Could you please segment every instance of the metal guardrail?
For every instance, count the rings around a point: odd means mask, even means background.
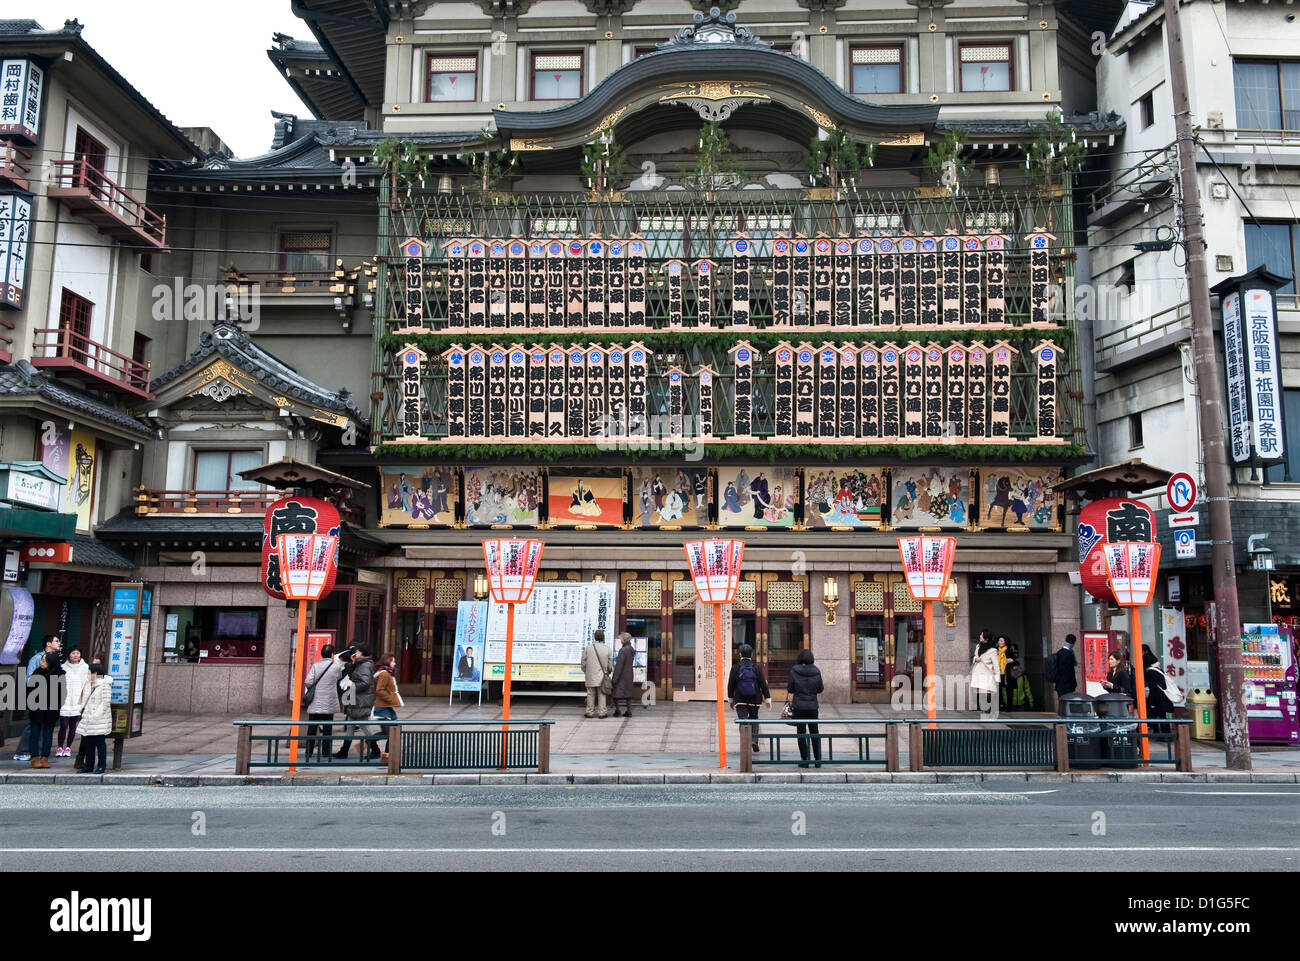
[[[1062,772],[1100,768],[1134,768],[1147,765],[1169,765],[1180,771],[1191,771],[1190,739],[1191,721],[1175,719],[1146,719],[1147,733],[1141,731],[1142,718],[1078,718],[1048,717],[1035,719],[878,719],[775,719],[739,720],[741,735],[741,772],[752,772],[755,765],[820,764],[842,766],[875,766],[891,772],[900,770],[899,727],[907,725],[910,771],[953,766],[968,770],[990,767],[1044,768]],[[761,731],[756,739],[769,741],[765,757],[755,754],[753,728],[792,727],[800,724],[818,726],[818,735]],[[884,728],[878,731],[820,731],[849,725]],[[811,756],[813,740],[825,748],[819,761]],[[835,757],[835,744],[850,744],[849,753]],[[800,740],[810,748],[807,762],[797,752]],[[1141,758],[1141,742],[1146,738],[1151,758]],[[884,752],[871,752],[877,742]]]
[[[339,767],[383,768],[389,775],[408,770],[528,770],[549,774],[551,719],[489,720],[414,720],[384,721],[377,719],[320,721],[288,720],[237,720],[232,723],[237,727],[236,774],[247,775],[252,767],[289,767],[290,744],[298,742],[300,752],[295,767],[313,769]],[[357,727],[380,728],[378,736],[387,740],[389,746],[386,761],[368,757],[364,739],[355,736]],[[358,741],[356,759],[334,757],[331,750],[334,743],[344,739]],[[255,733],[256,728],[281,728],[282,732],[263,734]],[[254,761],[254,744],[264,746]],[[309,725],[319,730],[311,736],[305,732]],[[330,728],[330,734],[321,733],[319,728]]]

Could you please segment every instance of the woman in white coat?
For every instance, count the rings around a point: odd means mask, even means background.
[[[997,647],[986,632],[981,634],[981,638],[972,662],[970,685],[973,699],[981,711],[991,712],[993,705],[997,703],[997,697],[1000,686],[1000,673]]]
[[[112,731],[112,717],[111,700],[112,678],[106,675],[104,666],[96,662],[90,665],[91,677],[83,692],[82,709],[78,732],[82,737],[76,770],[86,773],[104,773],[106,765],[106,736]],[[92,769],[92,758],[98,761]]]
[[[65,697],[60,710],[60,723],[56,753],[56,757],[71,757],[72,752],[71,748],[76,736],[76,730],[82,710],[81,697],[90,675],[89,665],[82,659],[81,650],[74,648],[69,652],[67,661],[64,666]]]

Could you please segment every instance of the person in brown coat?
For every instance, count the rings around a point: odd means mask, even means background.
[[[621,646],[618,651],[612,675],[613,690],[612,695],[615,706],[614,717],[630,717],[630,702],[634,694],[633,670],[634,648],[630,634],[624,632],[619,635]]]
[[[395,709],[403,705],[395,680],[396,659],[394,655],[385,652],[379,659],[375,677],[375,696],[373,716],[389,720],[397,720]],[[389,748],[388,725],[381,725],[381,731],[385,736],[385,746],[380,760],[386,760]]]

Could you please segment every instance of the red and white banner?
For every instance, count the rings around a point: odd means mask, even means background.
[[[744,541],[737,539],[711,539],[683,543],[690,573],[700,600],[706,603],[731,603],[737,588],[744,550]]]
[[[1155,543],[1133,542],[1120,542],[1102,544],[1107,571],[1108,582],[1118,604],[1122,606],[1145,606],[1151,602],[1160,556],[1160,545]]]
[[[498,603],[522,603],[527,601],[532,591],[540,563],[544,542],[532,539],[489,539],[482,542],[486,570],[493,599]]]
[[[927,601],[940,600],[945,594],[955,553],[956,541],[953,537],[933,536],[899,537],[898,544],[909,589],[916,600]]]

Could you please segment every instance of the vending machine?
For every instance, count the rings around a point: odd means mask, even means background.
[[[1245,693],[1249,736],[1252,743],[1300,744],[1300,718],[1297,713],[1297,667],[1292,651],[1292,636],[1289,628],[1275,624],[1243,624],[1242,643]]]

